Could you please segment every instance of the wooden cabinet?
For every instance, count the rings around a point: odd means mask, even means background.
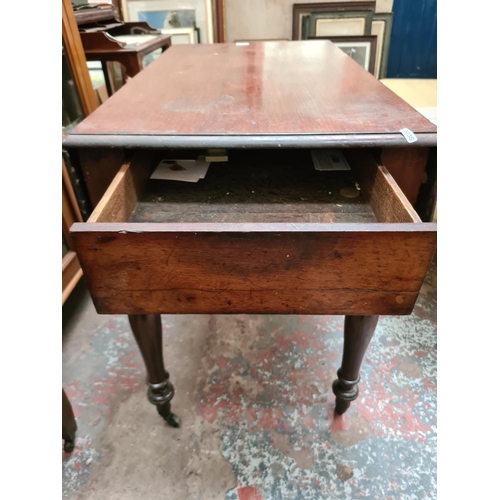
[[[62,0],[62,92],[62,122],[63,138],[79,122],[97,108],[97,100],[90,79],[83,50],[70,0]],[[73,245],[69,229],[73,223],[82,221],[80,210],[64,160],[62,160],[62,237],[63,241],[62,274],[62,303],[64,303],[81,276],[82,272]]]

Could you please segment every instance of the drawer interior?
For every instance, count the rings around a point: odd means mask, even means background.
[[[309,152],[300,150],[228,151],[229,162],[211,164],[205,178],[195,183],[150,180],[151,174],[161,160],[179,158],[180,153],[150,150],[135,151],[121,168],[87,222],[74,224],[71,229],[72,238],[97,311],[103,314],[242,313],[303,314],[410,314],[436,246],[436,225],[422,222],[386,168],[377,163],[369,150],[353,149],[343,151],[351,171],[319,172],[315,170]]]
[[[196,183],[150,179],[151,173],[162,159],[179,159],[183,154],[163,151],[141,151],[134,154],[131,161],[123,165],[88,222],[181,223],[361,223],[384,222],[421,222],[418,216],[387,170],[376,163],[368,150],[344,150],[343,153],[352,168],[348,171],[316,171],[309,150],[233,150],[228,153],[229,162],[212,162],[205,177]]]

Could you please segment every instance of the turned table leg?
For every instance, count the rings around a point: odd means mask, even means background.
[[[64,451],[69,453],[73,451],[75,444],[75,438],[77,426],[72,408],[69,400],[63,388],[62,393],[62,439],[64,439]]]
[[[148,400],[157,407],[159,414],[166,420],[168,424],[174,427],[179,427],[181,421],[175,414],[171,413],[170,406],[170,402],[174,395],[174,389],[169,380],[169,375],[164,367],[163,360],[161,316],[153,314],[146,314],[142,315],[129,315],[129,320],[131,328],[145,363],[148,376]]]
[[[338,379],[333,382],[332,388],[336,397],[335,412],[340,415],[344,413],[350,406],[350,402],[355,400],[358,395],[359,372],[362,361],[367,348],[375,330],[378,320],[378,316],[346,316],[344,327],[344,343],[342,363],[340,368],[337,373]]]

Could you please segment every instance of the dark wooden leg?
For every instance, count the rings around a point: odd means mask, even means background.
[[[69,400],[63,388],[62,393],[62,437],[65,441],[64,446],[64,451],[69,453],[73,451],[75,443],[75,438],[77,426],[72,408]]]
[[[113,80],[111,74],[111,69],[109,65],[109,62],[105,61],[101,61],[102,68],[104,76],[105,82],[106,87],[108,95],[108,98],[112,96],[114,92],[112,81]]]
[[[132,78],[138,74],[143,68],[142,59],[142,55],[133,55],[121,61],[125,68],[128,77]]]
[[[359,373],[361,364],[365,353],[376,327],[379,316],[346,316],[344,327],[344,340],[343,357],[341,367],[337,373],[338,379],[333,382],[332,388],[336,397],[335,412],[340,415],[344,413],[349,407],[351,402],[357,398],[358,394]]]
[[[149,315],[129,315],[129,320],[131,328],[145,363],[148,376],[149,387],[148,390],[148,400],[157,407],[159,414],[166,420],[168,424],[174,427],[179,427],[181,421],[175,414],[171,413],[170,402],[174,395],[174,389],[169,380],[169,373],[165,370],[163,362],[161,315],[147,314]]]

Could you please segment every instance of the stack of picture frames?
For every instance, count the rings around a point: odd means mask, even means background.
[[[307,3],[293,4],[293,19],[292,40],[328,39],[356,61],[378,79],[385,78],[386,74],[392,24],[392,13],[375,13],[375,1],[358,1]]]

